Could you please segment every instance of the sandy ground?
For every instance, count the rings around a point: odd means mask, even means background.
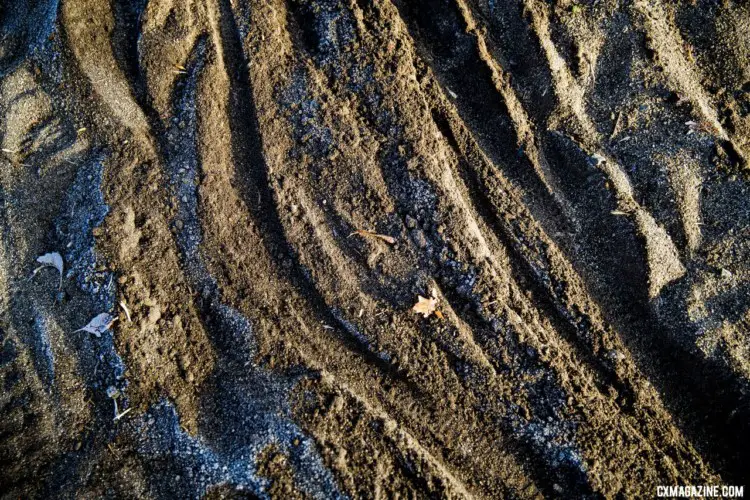
[[[750,476],[750,5],[733,0],[6,0],[0,6],[0,492],[3,497],[418,498],[648,498],[659,484],[745,484]],[[412,310],[421,295],[424,315]]]

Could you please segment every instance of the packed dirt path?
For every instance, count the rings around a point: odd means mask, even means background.
[[[3,0],[0,9],[0,489],[2,497],[519,498],[653,498],[658,484],[745,484],[750,476],[750,196],[750,5],[732,0]],[[412,310],[421,295],[424,315]]]

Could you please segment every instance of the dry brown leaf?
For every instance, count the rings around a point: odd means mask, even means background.
[[[443,313],[437,307],[439,299],[437,288],[433,287],[431,290],[431,295],[429,299],[418,295],[418,301],[412,308],[413,311],[419,314],[423,314],[424,318],[427,318],[433,314],[440,320],[444,319]]]
[[[362,230],[357,230],[349,235],[350,237],[356,234],[361,236],[379,239],[387,243],[392,245],[396,243],[396,239],[390,236],[376,233],[370,231]]]
[[[418,301],[412,308],[413,311],[419,314],[423,314],[424,318],[426,318],[435,313],[438,300],[434,297],[428,298],[418,295]]]

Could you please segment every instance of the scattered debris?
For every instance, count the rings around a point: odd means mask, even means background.
[[[97,337],[101,337],[101,334],[108,330],[117,319],[107,313],[101,313],[95,317],[85,326],[75,331],[74,333],[84,331],[91,333]]]
[[[591,156],[591,160],[593,161],[594,166],[598,166],[606,162],[607,161],[605,157],[598,153],[596,153]]]
[[[426,298],[418,294],[418,302],[412,307],[412,311],[423,315],[424,318],[427,318],[434,313],[439,319],[443,319],[443,315],[441,311],[437,309],[438,297],[437,289],[433,287],[430,298]]]
[[[418,297],[418,301],[412,308],[413,311],[419,314],[423,314],[425,318],[429,317],[435,311],[437,304],[437,300],[433,298],[428,299],[420,295]]]
[[[119,390],[115,386],[111,386],[106,389],[107,396],[113,400],[114,406],[114,417],[113,421],[116,422],[122,418],[130,412],[132,408],[129,408],[120,413],[118,408],[117,399],[121,394]]]
[[[131,317],[130,312],[124,300],[120,301],[119,305],[123,310],[129,323],[133,322],[132,321]]]
[[[610,135],[610,140],[614,138],[616,136],[620,129],[620,125],[622,114],[621,112],[618,112],[613,126],[613,129]]]
[[[350,237],[356,234],[364,237],[374,238],[379,239],[387,243],[392,245],[396,244],[396,239],[390,236],[386,235],[378,234],[370,231],[362,230],[357,230],[349,235]]]
[[[710,135],[721,135],[716,129],[710,122],[702,121],[698,122],[691,120],[684,123],[688,128],[687,135],[691,135],[695,133],[704,133]]]
[[[32,274],[32,278],[42,269],[46,267],[53,267],[57,269],[59,273],[60,277],[59,282],[59,289],[63,288],[62,287],[64,267],[63,260],[60,254],[56,252],[53,252],[42,255],[35,260],[42,265],[38,267],[34,270]]]
[[[116,400],[114,400],[115,406],[115,416],[113,420],[115,422],[119,420],[126,415],[132,410],[132,408],[128,408],[124,411],[121,413],[117,413],[117,405]]]
[[[729,279],[733,277],[733,273],[727,269],[726,268],[722,268],[720,272],[721,277],[724,279]]]

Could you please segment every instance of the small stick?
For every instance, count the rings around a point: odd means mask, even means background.
[[[115,416],[114,420],[115,422],[119,420],[129,413],[132,409],[133,408],[127,408],[126,410],[119,414]]]
[[[119,304],[121,308],[122,308],[126,315],[128,322],[132,322],[130,312],[124,300],[119,303]]]
[[[119,413],[117,402],[116,398],[112,398],[114,403],[114,413],[115,413],[113,421],[116,422],[122,418],[130,412],[132,408],[127,409],[121,413]]]
[[[350,237],[356,234],[360,236],[374,238],[379,239],[388,243],[392,245],[396,243],[396,239],[390,236],[376,233],[370,231],[362,230],[356,230],[347,237]]]
[[[618,112],[613,128],[612,132],[610,136],[610,140],[613,139],[619,130],[620,118],[621,120],[622,113]]]

